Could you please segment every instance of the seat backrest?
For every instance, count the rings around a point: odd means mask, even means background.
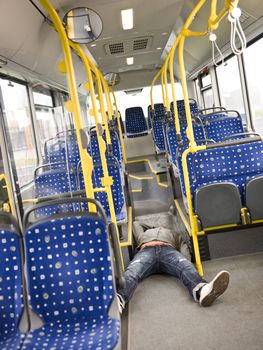
[[[190,109],[191,114],[195,115],[199,113],[199,109],[197,103],[194,99],[189,99],[189,103]],[[184,100],[177,100],[177,107],[179,116],[184,117],[185,117],[186,113],[185,112],[185,107]],[[171,102],[170,107],[172,112],[174,111],[174,107],[173,102]]]
[[[222,141],[223,139],[232,135],[236,135],[244,133],[244,128],[242,122],[241,116],[239,114],[235,115],[228,115],[226,111],[225,113],[210,115],[204,120],[207,138],[212,139],[216,142]],[[236,138],[243,138],[240,135]]]
[[[141,107],[132,107],[126,109],[125,114],[126,132],[129,133],[134,134],[143,133],[143,132],[148,130],[146,121],[143,110]],[[137,135],[139,136],[143,136],[143,134],[141,135]],[[147,134],[146,132],[145,135]],[[130,135],[133,136],[135,135]]]
[[[114,205],[115,213],[118,221],[125,219],[123,211],[125,203],[124,186],[120,167],[117,161],[114,157],[107,157],[107,163],[109,176],[111,176],[113,180],[113,183],[111,187]],[[92,176],[93,184],[94,188],[101,188],[102,186],[101,182],[101,178],[103,178],[103,170],[102,165],[99,158],[93,158],[94,162],[94,167]],[[110,212],[107,194],[104,192],[95,192],[95,197],[102,205],[107,217],[109,221],[111,221],[110,216]]]
[[[76,191],[77,187],[76,178],[75,172],[69,167],[70,172],[65,168],[61,168],[48,171],[35,176],[34,182],[35,184],[35,198],[49,197],[60,194],[66,193],[70,193]],[[40,209],[36,212],[38,216],[48,216],[66,211],[72,210],[72,206],[64,205],[65,206],[55,207],[45,207]]]
[[[118,133],[115,131],[111,130],[110,133],[112,145],[112,151],[113,155],[118,161],[121,168],[123,167],[123,157],[121,145]],[[92,157],[97,157],[100,155],[98,141],[97,137],[96,132],[92,131],[90,134],[90,141],[88,150]],[[103,139],[106,140],[105,133],[103,135]],[[108,152],[107,151],[106,156],[108,156]]]
[[[18,331],[19,322],[23,311],[22,266],[20,248],[20,236],[17,224],[13,218],[9,215],[4,213],[0,213],[0,343],[9,339],[15,335]]]
[[[197,152],[193,155],[189,155],[188,161],[189,167],[189,175],[192,193],[196,188],[204,184],[217,181],[217,182],[224,181],[232,181],[238,186],[241,196],[243,199],[245,185],[250,178],[263,173],[263,142],[257,141],[259,142],[251,142],[243,144],[223,147],[214,148]]]
[[[28,279],[28,285],[31,308],[47,323],[68,323],[88,320],[90,322],[95,319],[99,319],[108,313],[114,295],[113,276],[107,231],[107,224],[99,215],[78,212],[55,216],[34,223],[25,230],[26,255]]]
[[[178,142],[176,136],[176,131],[175,126],[173,121],[167,124],[166,128],[167,132],[167,136],[168,152],[170,156],[173,163],[176,163],[177,152],[178,146]],[[198,141],[206,139],[204,128],[202,124],[203,123],[196,123],[193,119],[193,128],[195,140]],[[186,133],[187,127],[187,123],[183,120],[184,121],[180,121],[180,129],[181,139],[183,144],[187,144],[189,142]]]
[[[45,142],[44,151],[44,158],[45,164],[51,164],[52,169],[56,169],[62,166],[58,164],[53,164],[55,163],[64,162],[68,162],[76,167],[79,161],[80,161],[80,157],[76,134],[75,131],[69,131],[64,133],[61,133],[54,138],[50,139]]]
[[[164,133],[165,113],[165,109],[163,104],[159,103],[154,105],[154,114],[151,119],[153,136],[157,150],[158,151],[165,151],[165,138]]]

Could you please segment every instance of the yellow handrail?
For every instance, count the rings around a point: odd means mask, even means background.
[[[12,202],[11,191],[9,183],[7,178],[5,174],[1,174],[0,177],[0,183],[3,179],[5,181],[7,192],[9,203],[9,207],[10,205],[9,211],[11,208],[11,212],[14,217],[15,215],[15,209]],[[5,212],[7,208],[4,208]]]
[[[118,127],[120,138],[122,149],[123,156],[124,162],[125,163],[127,163],[127,157],[125,145],[123,135],[120,118],[121,118],[118,108],[116,96],[114,92],[113,88],[111,88],[110,91],[112,94],[114,100],[114,104],[115,108],[117,121],[118,125]]]
[[[82,146],[81,132],[82,128],[81,112],[80,107],[76,85],[75,75],[69,43],[62,23],[56,11],[50,3],[49,0],[39,0],[42,5],[48,13],[58,33],[60,40],[64,56],[66,72],[67,73],[69,88],[71,99],[71,106],[74,118],[75,125],[76,129],[77,141],[78,141],[80,157],[83,171],[86,194],[88,198],[94,198],[94,194],[93,189],[91,176],[93,168],[93,164],[92,159],[88,153],[86,147]],[[95,211],[96,209],[95,205],[89,203],[89,207],[91,211]]]
[[[111,187],[113,183],[113,179],[109,176],[107,164],[105,150],[106,152],[106,146],[99,129],[99,125],[98,112],[96,104],[96,100],[94,88],[93,83],[93,78],[88,58],[79,44],[72,43],[72,47],[76,50],[84,65],[86,72],[89,84],[89,89],[92,101],[94,115],[98,142],[103,172],[103,177],[101,180],[102,185],[106,190],[109,207],[111,219],[116,228],[116,231],[119,232],[117,222],[114,205],[113,197]],[[121,251],[120,252],[122,267],[124,269],[123,257]],[[105,101],[100,100],[101,107]],[[118,236],[118,242],[120,248],[119,234]],[[98,97],[101,98],[101,96]]]

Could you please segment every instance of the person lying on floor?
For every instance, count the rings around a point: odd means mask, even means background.
[[[190,254],[187,246],[180,235],[168,229],[162,227],[156,228],[149,228],[145,225],[141,227],[140,223],[135,221],[134,224],[134,233],[138,246],[137,245],[138,252],[128,266],[124,274],[124,286],[118,290],[117,296],[120,314],[131,298],[139,282],[151,275],[157,273],[163,273],[171,275],[179,279],[185,286],[188,290],[192,298],[202,306],[210,306],[220,295],[224,293],[228,286],[230,277],[229,272],[223,270],[218,273],[210,283],[209,283],[200,276],[194,266],[189,260]]]

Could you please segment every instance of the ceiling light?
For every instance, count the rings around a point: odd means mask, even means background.
[[[157,50],[162,50],[162,48],[161,47],[157,47]]]
[[[91,44],[91,47],[96,47],[96,44]]]
[[[134,62],[134,57],[129,57],[126,59],[127,65],[132,65]]]
[[[168,33],[167,32],[163,32],[162,35],[167,35]]]
[[[121,10],[122,24],[124,30],[129,30],[133,28],[133,9],[131,8],[132,9]]]

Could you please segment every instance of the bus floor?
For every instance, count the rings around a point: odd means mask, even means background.
[[[127,350],[157,350],[161,349],[168,350],[202,350],[206,349],[213,350],[229,350],[262,349],[263,339],[263,268],[263,252],[253,254],[230,257],[204,262],[205,279],[211,280],[219,270],[226,269],[230,272],[231,276],[228,290],[209,308],[203,308],[192,300],[184,286],[174,277],[163,275],[154,275],[140,283],[131,300],[123,316],[128,324]]]

